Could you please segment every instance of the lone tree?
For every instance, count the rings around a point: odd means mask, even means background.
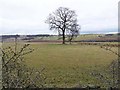
[[[68,34],[68,32],[76,32],[76,30],[77,30],[77,33],[79,29],[74,29],[73,30],[73,26],[76,27],[80,26],[77,24],[77,16],[75,12],[76,11],[71,10],[68,8],[63,7],[59,7],[56,11],[51,14],[50,13],[48,19],[47,17],[46,23],[48,23],[50,28],[50,30],[57,30],[59,35],[62,35],[63,43],[64,45],[65,43],[65,35]],[[74,35],[76,34],[71,34],[73,35]],[[72,33],[69,33],[70,34]]]
[[[80,26],[77,24],[73,24],[73,25],[70,30],[69,29],[67,33],[68,39],[68,40],[70,43],[71,45],[72,40],[79,35]]]

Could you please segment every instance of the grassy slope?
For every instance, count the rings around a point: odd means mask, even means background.
[[[45,68],[45,74],[47,78],[46,80],[47,84],[52,85],[57,85],[58,87],[69,86],[67,87],[74,86],[79,83],[82,84],[93,83],[93,82],[95,83],[88,73],[89,72],[96,69],[100,69],[103,67],[109,65],[112,60],[117,59],[117,57],[111,53],[100,48],[101,47],[95,46],[91,46],[69,45],[51,44],[35,44],[35,43],[31,45],[31,48],[34,48],[35,50],[34,52],[26,56],[26,61],[28,65],[34,67],[39,68],[42,66],[46,67]],[[116,48],[115,50],[117,50]]]

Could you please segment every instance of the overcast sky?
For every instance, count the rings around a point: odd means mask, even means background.
[[[84,33],[89,33],[94,32],[98,33],[103,32],[116,32],[118,27],[118,1],[120,0],[0,0],[0,34],[38,34],[42,33],[43,34],[50,33],[50,34],[55,33],[57,33],[49,30],[49,25],[45,23],[45,21],[49,14],[50,13],[54,12],[57,8],[62,7],[67,7],[71,9],[71,10],[75,10],[77,15],[78,21],[78,22],[81,26],[81,32]]]

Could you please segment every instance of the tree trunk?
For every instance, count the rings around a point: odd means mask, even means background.
[[[70,37],[69,41],[71,45],[72,38]]]
[[[65,44],[65,30],[63,30],[63,40],[62,44]]]

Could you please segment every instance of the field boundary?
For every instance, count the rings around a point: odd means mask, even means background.
[[[78,44],[83,45],[96,45],[103,46],[116,47],[120,47],[120,45],[118,44],[106,44],[93,42],[89,43],[91,42],[81,42]]]

